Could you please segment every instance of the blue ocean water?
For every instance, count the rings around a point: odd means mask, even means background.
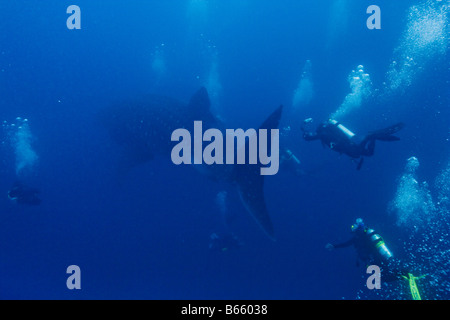
[[[306,1],[217,0],[135,1],[47,1],[1,1],[0,8],[0,119],[3,123],[0,157],[0,298],[9,299],[411,299],[406,280],[382,285],[380,290],[367,290],[365,268],[355,266],[356,252],[351,248],[329,252],[324,246],[351,238],[350,225],[359,217],[383,236],[390,249],[420,275],[427,275],[418,282],[423,299],[450,299],[450,248],[449,231],[450,189],[449,10],[447,1],[427,0],[368,1],[346,0]],[[209,90],[213,112],[231,128],[257,128],[281,103],[284,107],[280,128],[282,148],[289,148],[301,162],[293,167],[283,162],[277,175],[265,177],[265,199],[275,230],[276,242],[268,238],[247,212],[234,188],[201,175],[189,166],[176,166],[163,156],[119,174],[121,151],[98,120],[98,113],[123,100],[151,93],[170,96],[187,103],[194,92],[204,85]],[[319,142],[304,142],[300,128],[303,119],[312,117],[316,125],[332,115],[354,131],[363,133],[403,122],[406,127],[397,134],[402,140],[394,142],[377,142],[374,156],[366,158],[360,171],[349,158],[322,147]],[[17,179],[39,189],[42,202],[39,206],[20,205],[8,199],[7,194]],[[243,245],[218,252],[210,249],[211,234],[221,235],[232,232]],[[68,290],[66,268],[75,264],[81,269],[81,290]],[[375,3],[381,10],[381,29],[367,29],[368,7]],[[77,5],[81,11],[81,29],[67,29],[68,6]]]

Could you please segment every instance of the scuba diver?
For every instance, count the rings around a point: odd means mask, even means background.
[[[292,153],[292,151],[286,148],[281,151],[281,155],[280,156],[283,161],[293,161],[296,165],[300,165],[301,163],[299,159]]]
[[[355,247],[357,254],[357,267],[360,261],[369,264],[380,264],[394,257],[392,253],[385,244],[381,236],[372,229],[366,227],[362,219],[358,218],[355,223],[351,228],[353,235],[351,239],[343,243],[337,244],[327,244],[326,248],[330,250],[348,247],[353,245]]]
[[[8,193],[8,198],[14,201],[19,204],[34,205],[38,205],[41,203],[41,199],[38,196],[38,195],[40,191],[39,190],[35,188],[29,187],[19,182],[16,182]]]
[[[224,252],[225,252],[231,249],[235,249],[240,247],[243,245],[241,241],[232,233],[228,233],[222,236],[220,236],[215,233],[214,233],[210,235],[210,240],[209,249],[213,251]]]
[[[393,254],[386,245],[382,237],[372,229],[365,226],[363,219],[358,218],[351,228],[353,236],[350,240],[339,244],[335,244],[327,243],[326,248],[331,251],[335,249],[344,248],[354,246],[357,253],[356,267],[361,261],[367,265],[377,265],[380,267],[385,269],[384,276],[385,281],[389,282],[403,278],[410,274],[400,260],[395,258]]]
[[[280,160],[281,166],[285,167],[290,170],[294,172],[296,175],[300,176],[305,174],[301,167],[301,162],[298,158],[290,149],[286,148],[282,148],[281,150],[280,148]]]
[[[356,265],[359,266],[359,260],[367,264],[367,266],[375,264],[376,265],[383,269],[383,279],[387,282],[392,282],[398,280],[404,279],[408,281],[411,296],[413,300],[422,300],[416,280],[423,279],[426,275],[423,275],[418,277],[414,276],[402,261],[394,257],[392,253],[387,247],[382,237],[373,230],[373,229],[366,227],[362,219],[358,218],[355,223],[351,228],[354,235],[351,239],[343,243],[337,244],[327,244],[326,248],[331,251],[335,249],[348,247],[353,245],[357,252],[357,261]]]
[[[381,130],[370,132],[365,136],[361,137],[355,134],[338,122],[338,121],[331,119],[319,125],[315,132],[307,131],[304,126],[313,122],[312,118],[308,119],[304,120],[304,125],[300,128],[303,132],[303,137],[306,141],[321,140],[322,144],[327,146],[331,149],[341,154],[344,153],[354,159],[360,159],[356,170],[360,170],[364,160],[364,156],[372,156],[374,153],[375,144],[376,140],[385,141],[396,141],[401,139],[393,135],[404,127],[404,123],[399,123]]]

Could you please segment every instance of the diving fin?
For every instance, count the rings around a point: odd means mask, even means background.
[[[357,170],[360,170],[362,166],[364,161],[364,157],[361,157],[361,158],[357,166]]]
[[[383,141],[397,141],[401,139],[395,136],[389,135],[386,136],[382,136],[375,138],[376,140]]]
[[[373,139],[383,141],[397,141],[401,139],[392,135],[396,133],[399,131],[404,127],[404,123],[400,122],[389,127],[375,131],[369,132],[366,138],[367,140]]]
[[[410,273],[408,273],[408,277],[407,277],[403,275],[401,276],[408,281],[410,288],[411,295],[413,300],[422,300],[421,295],[420,295],[416,281],[417,280],[422,278],[426,276],[425,275],[417,277]]]

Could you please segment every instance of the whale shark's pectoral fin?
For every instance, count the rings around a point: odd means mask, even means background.
[[[247,164],[243,165],[237,165],[236,170],[236,180],[240,196],[243,203],[248,212],[252,215],[260,226],[271,239],[275,241],[275,235],[273,225],[266,206],[264,194],[264,175],[261,175],[261,165],[254,164],[254,165]],[[282,105],[273,112],[261,126],[260,129],[277,129],[280,121],[282,110]],[[248,148],[248,140],[246,146],[246,150],[250,150]],[[249,157],[247,153],[245,157]]]

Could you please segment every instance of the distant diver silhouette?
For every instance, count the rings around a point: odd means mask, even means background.
[[[280,151],[280,161],[282,166],[288,169],[292,172],[299,176],[304,175],[306,174],[304,170],[301,167],[301,162],[299,159],[290,149],[286,148],[281,148]]]
[[[315,132],[307,131],[304,125],[312,123],[312,118],[304,120],[304,124],[301,129],[304,132],[303,137],[306,141],[321,140],[322,144],[341,154],[343,153],[354,159],[360,159],[356,170],[360,170],[365,156],[372,156],[374,153],[375,144],[376,140],[383,141],[397,141],[401,139],[393,135],[399,131],[404,127],[404,123],[398,123],[389,127],[380,130],[369,132],[366,136],[362,137],[355,134],[337,121],[332,119],[322,123],[319,125]]]
[[[17,181],[9,191],[8,194],[8,198],[14,201],[19,204],[34,205],[38,205],[41,203],[41,199],[38,196],[38,195],[40,191],[36,188],[31,187],[27,186],[22,183],[18,182]]]
[[[227,233],[220,236],[216,233],[214,233],[210,235],[210,240],[209,249],[213,251],[221,252],[225,252],[230,250],[231,249],[236,249],[242,246],[244,244],[232,233]]]

